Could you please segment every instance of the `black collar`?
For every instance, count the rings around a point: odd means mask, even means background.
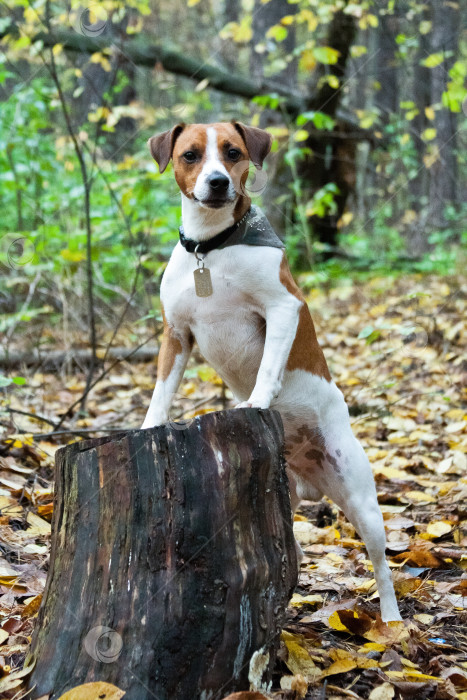
[[[224,244],[230,236],[234,233],[250,212],[250,208],[242,218],[234,224],[209,239],[200,242],[186,237],[183,230],[183,226],[179,226],[179,232],[180,242],[187,252],[205,254]]]

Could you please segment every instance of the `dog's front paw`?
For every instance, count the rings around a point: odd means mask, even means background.
[[[150,418],[146,417],[140,429],[142,429],[142,430],[151,428],[162,425],[167,422],[168,422],[168,416],[166,417],[160,417]]]
[[[244,408],[249,407],[265,409],[269,408],[270,404],[270,401],[250,399],[240,403],[235,406],[235,408]]]

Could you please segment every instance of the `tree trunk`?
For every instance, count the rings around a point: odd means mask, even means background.
[[[430,183],[429,188],[429,202],[431,222],[433,226],[442,228],[448,224],[445,215],[446,206],[456,204],[457,198],[456,186],[457,180],[456,172],[457,168],[456,153],[456,115],[443,105],[436,113],[435,121],[436,135],[436,145],[438,149],[439,156],[429,170]],[[444,61],[431,69],[431,96],[432,104],[441,104],[442,94],[445,90],[449,77],[449,71],[455,61],[458,50],[458,33],[460,21],[459,5],[446,1],[436,0],[432,3],[433,19],[433,29],[431,33],[431,52],[444,54]]]
[[[397,63],[396,57],[398,46],[396,42],[396,38],[399,32],[399,19],[397,15],[386,15],[382,14],[379,16],[378,37],[379,50],[376,56],[376,66],[379,89],[376,94],[375,103],[380,111],[380,120],[383,125],[387,125],[390,121],[391,117],[399,113],[399,93]]]
[[[49,693],[53,700],[74,686],[91,681],[107,681],[126,691],[127,700],[196,700],[219,700],[234,690],[249,689],[249,663],[255,651],[266,653],[262,665],[263,679],[270,678],[286,606],[298,575],[283,447],[283,430],[278,413],[248,408],[208,414],[183,423],[168,423],[157,428],[75,443],[59,451],[56,458],[57,483],[52,531],[51,566],[30,654],[37,661],[29,683],[35,698]]]
[[[291,5],[285,0],[279,0],[265,5],[261,0],[256,0],[253,9],[252,25],[253,31],[253,37],[250,43],[250,70],[252,78],[259,84],[264,83],[264,68],[273,57],[277,59],[279,54],[284,58],[293,54],[296,43],[296,34],[294,24],[287,26],[287,36],[282,42],[278,43],[266,37],[268,29],[275,25],[286,15],[295,15],[297,11],[297,5]],[[284,193],[291,192],[292,173],[289,166],[285,163],[283,150],[280,149],[268,156],[268,176],[267,195],[264,199],[262,205],[267,217],[280,237],[284,238],[286,234],[288,217],[286,212],[289,207],[284,205]],[[294,92],[298,92],[297,79],[297,60],[293,59],[284,65],[271,76],[275,84],[286,87]],[[259,112],[261,117],[260,125],[262,128],[283,126],[287,121],[283,113],[277,110],[260,108]],[[261,44],[265,45],[265,53],[260,55],[256,51],[256,47]]]
[[[346,138],[345,130],[338,126],[332,136],[323,131],[318,136],[311,134],[305,143],[310,148],[310,155],[304,159],[299,168],[299,174],[312,194],[326,185],[333,182],[338,186],[340,194],[335,197],[336,211],[320,217],[315,215],[309,216],[309,223],[316,239],[333,249],[337,243],[337,223],[344,211],[347,198],[355,181],[355,139]],[[356,30],[354,18],[342,10],[338,10],[334,15],[329,29],[326,45],[337,50],[340,54],[335,65],[325,67],[340,80],[337,88],[325,82],[310,101],[309,106],[312,110],[320,111],[331,117],[336,117],[346,71],[347,63]],[[343,145],[337,137],[342,132],[344,139]],[[324,257],[329,257],[331,253],[325,253]]]

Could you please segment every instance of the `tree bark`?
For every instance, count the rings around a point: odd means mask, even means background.
[[[450,111],[447,107],[443,106],[435,112],[436,144],[440,155],[429,170],[429,204],[431,221],[434,227],[444,228],[447,224],[445,212],[446,205],[455,205],[457,201],[456,117],[455,113]],[[431,52],[444,54],[443,62],[431,69],[431,96],[432,104],[440,104],[449,78],[449,71],[455,61],[458,50],[458,34],[460,22],[460,7],[451,2],[436,0],[432,2],[433,22],[433,29],[431,33]]]
[[[217,700],[236,690],[249,689],[249,662],[256,651],[265,654],[262,666],[265,681],[270,678],[286,606],[297,578],[297,565],[283,449],[283,428],[278,413],[248,408],[206,414],[186,423],[168,423],[157,428],[75,443],[59,451],[56,460],[57,482],[52,529],[51,566],[28,662],[36,660],[29,685],[35,698],[49,693],[52,700],[74,686],[91,681],[107,681],[126,691],[127,700],[196,700]]]
[[[382,124],[386,125],[390,122],[391,116],[396,115],[399,111],[399,107],[398,98],[399,94],[397,60],[396,56],[398,48],[396,38],[399,32],[399,19],[397,15],[388,15],[382,14],[379,17],[378,36],[379,51],[376,57],[377,66],[376,66],[379,89],[376,94],[375,103],[380,111],[380,119]]]
[[[318,137],[311,134],[305,143],[312,153],[305,158],[299,169],[299,174],[309,186],[312,194],[332,181],[338,186],[340,194],[335,197],[336,212],[320,217],[313,215],[308,219],[316,239],[332,248],[337,244],[337,223],[344,211],[348,195],[355,182],[355,140],[345,124],[337,126],[331,137],[324,132],[320,132]],[[334,87],[326,82],[309,101],[310,108],[324,113],[333,118],[338,117],[338,107],[342,94],[342,86],[344,81],[348,59],[356,31],[355,18],[339,9],[334,15],[329,29],[326,45],[337,50],[339,54],[337,62],[329,68],[339,81],[339,87]],[[329,253],[325,253],[324,257],[329,257]],[[343,144],[339,143],[343,138]]]

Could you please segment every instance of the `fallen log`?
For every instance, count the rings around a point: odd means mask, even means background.
[[[60,350],[47,350],[35,349],[27,351],[0,352],[0,367],[7,369],[25,366],[37,366],[44,370],[56,370],[66,364],[73,366],[81,367],[90,363],[92,356],[92,350],[72,348],[66,351]],[[108,359],[135,362],[153,362],[158,354],[158,346],[146,346],[134,349],[123,347],[113,347],[109,349],[97,349],[96,364],[99,365],[103,363],[104,356]]]
[[[109,682],[125,691],[127,700],[219,700],[234,691],[248,690],[253,667],[257,685],[270,679],[286,606],[297,579],[297,565],[283,449],[283,428],[278,413],[256,409],[235,409],[207,414],[182,423],[168,423],[160,427],[74,443],[56,452],[56,478],[50,571],[27,663],[36,663],[28,684],[34,698],[47,695],[53,700],[76,685],[97,681]]]

